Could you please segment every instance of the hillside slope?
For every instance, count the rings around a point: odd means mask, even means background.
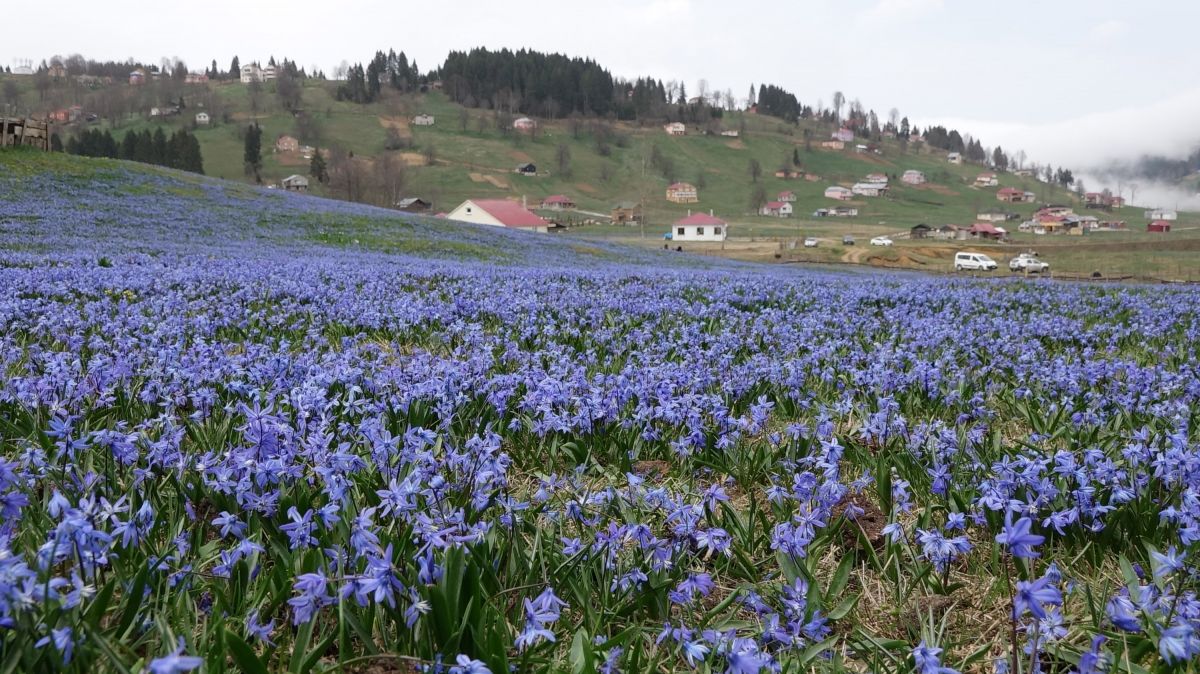
[[[796,191],[798,221],[818,208],[838,205],[822,196],[826,186],[851,184],[876,171],[894,177],[890,198],[857,200],[859,215],[849,222],[909,226],[920,222],[970,224],[978,211],[1001,206],[994,193],[1004,186],[1032,190],[1042,202],[1077,203],[1074,196],[1062,188],[1003,173],[998,187],[978,189],[971,185],[981,166],[947,164],[944,152],[886,139],[880,143],[880,154],[857,153],[852,145],[841,151],[819,149],[833,128],[808,119],[795,126],[770,117],[729,111],[719,123],[724,129],[744,131],[739,139],[698,134],[670,138],[657,123],[645,126],[584,121],[575,128],[566,121],[543,122],[534,138],[499,129],[493,111],[461,108],[438,92],[403,95],[387,89],[377,102],[361,105],[334,99],[335,83],[307,80],[302,89],[301,115],[286,112],[268,82],[259,92],[239,83],[224,82],[186,87],[183,98],[187,107],[175,118],[149,118],[150,107],[165,104],[150,90],[116,84],[85,94],[51,91],[46,105],[98,101],[110,93],[130,99],[129,112],[111,115],[96,124],[118,136],[135,129],[193,127],[196,111],[211,111],[213,125],[194,129],[202,147],[207,175],[249,182],[243,167],[243,137],[247,124],[258,123],[263,128],[263,182],[273,183],[292,173],[308,173],[308,161],[296,153],[274,153],[273,142],[282,133],[300,137],[302,141],[353,158],[353,175],[316,190],[330,195],[390,206],[396,196],[420,196],[446,211],[467,197],[526,197],[532,204],[551,194],[568,194],[586,211],[606,214],[616,201],[643,201],[656,232],[689,208],[665,202],[664,189],[673,178],[700,185],[700,207],[746,225],[745,235],[785,235],[796,226],[757,216],[749,204],[759,186],[770,200],[783,190]],[[915,187],[899,185],[898,177],[907,169],[925,171],[931,183]],[[818,177],[815,181],[777,179],[772,174],[784,164]],[[408,120],[420,112],[434,115],[434,126],[414,128]],[[515,165],[529,161],[539,166],[536,178],[514,174]],[[753,182],[748,168],[752,160],[758,162],[764,177]],[[1134,221],[1141,210],[1128,208],[1112,217]],[[79,124],[60,127],[60,134],[71,134],[83,127]],[[37,106],[35,92],[26,91],[25,101]],[[1027,205],[1011,208],[1025,216],[1033,208]],[[571,157],[559,166],[563,152]]]
[[[599,242],[585,242],[405,214],[370,206],[278,191],[129,162],[12,149],[0,151],[0,248],[15,252],[70,251],[71,255],[96,258],[118,255],[166,255],[207,251],[209,255],[246,254],[258,250],[277,256],[280,249],[308,250],[314,247],[330,247],[432,260],[438,259],[554,267],[600,266],[614,262],[659,266],[730,264]]]

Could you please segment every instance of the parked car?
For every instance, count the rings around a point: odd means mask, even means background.
[[[1009,265],[1010,270],[1014,272],[1037,273],[1048,272],[1051,265],[1028,253],[1022,253],[1010,260]]]
[[[818,246],[818,239],[811,237],[807,237],[804,241],[804,247],[809,248],[814,248]]]
[[[889,237],[885,236],[878,236],[870,239],[870,245],[875,246],[893,246],[893,241]]]
[[[987,271],[991,271],[998,268],[997,263],[986,254],[969,252],[960,252],[955,254],[954,267],[956,271],[970,270]]]
[[[846,246],[851,246],[855,245],[855,240],[853,236],[847,235],[842,238],[842,244]]]

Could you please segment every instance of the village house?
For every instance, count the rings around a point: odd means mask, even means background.
[[[666,190],[666,200],[673,203],[694,203],[698,202],[698,192],[696,187],[690,183],[678,182],[669,186]]]
[[[688,216],[677,221],[672,225],[670,237],[673,241],[722,242],[726,240],[728,227],[726,222],[710,213],[694,213],[689,212]]]
[[[164,117],[177,115],[179,112],[179,108],[174,106],[169,106],[157,107],[151,107],[150,114],[151,117]]]
[[[864,182],[873,183],[878,183],[886,185],[889,181],[889,177],[885,174],[881,173],[870,173],[865,177]]]
[[[918,185],[923,184],[927,181],[925,175],[922,171],[916,170],[906,170],[901,177],[901,182],[912,185]]]
[[[395,208],[402,211],[413,213],[426,213],[432,208],[432,204],[424,199],[417,197],[410,197],[401,199],[395,203]]]
[[[957,152],[951,152],[947,154],[947,161],[951,164],[959,165],[962,164],[962,155]]]
[[[1034,228],[1034,233],[1047,234],[1056,234],[1062,232],[1066,227],[1066,217],[1061,215],[1045,214],[1036,216]]]
[[[69,113],[67,109],[59,109],[49,113],[47,116],[50,120],[59,123],[67,123],[69,119]]]
[[[994,187],[998,185],[998,179],[995,173],[981,173],[974,179],[974,187]]]
[[[275,143],[275,148],[276,152],[298,152],[300,144],[297,138],[285,134],[279,136]]]
[[[1155,220],[1147,225],[1146,231],[1154,233],[1169,233],[1171,229],[1171,223],[1165,220]]]
[[[855,135],[853,131],[844,127],[842,127],[831,133],[831,139],[843,142],[844,143],[854,141]]]
[[[551,210],[572,210],[576,208],[575,201],[564,195],[552,195],[542,200],[541,204],[541,208]]]
[[[517,202],[501,199],[480,199],[465,201],[446,215],[446,219],[465,222],[542,233],[548,233],[551,223],[539,217]]]
[[[137,86],[141,85],[145,83],[146,75],[144,71],[140,69],[129,72],[128,80],[130,85]]]
[[[983,222],[1003,222],[1017,219],[1021,216],[1015,212],[997,209],[985,211],[977,213],[976,220]]]
[[[837,207],[833,208],[820,208],[813,212],[813,217],[856,217],[858,214],[858,209],[853,207]]]
[[[244,84],[248,84],[257,82],[261,83],[276,79],[276,70],[275,66],[260,67],[256,62],[241,66],[240,82]]]
[[[794,202],[798,199],[793,191],[780,191],[777,196],[777,200],[783,202]]]
[[[780,201],[769,201],[759,209],[759,214],[765,216],[785,218],[793,217],[793,208],[791,203]]]
[[[1047,204],[1036,210],[1035,215],[1039,216],[1044,215],[1059,216],[1063,217],[1076,215],[1070,206],[1063,205]]]
[[[185,84],[194,85],[203,84],[207,84],[209,80],[208,74],[203,73],[188,73],[185,77]]]
[[[843,150],[845,147],[845,142],[840,140],[829,140],[820,142],[820,147],[823,149],[839,150]]]
[[[664,124],[664,129],[667,134],[673,136],[682,136],[686,135],[686,127],[683,123],[675,122],[665,125]]]
[[[1145,219],[1152,221],[1162,220],[1165,221],[1173,221],[1177,220],[1177,213],[1175,210],[1159,208],[1145,211],[1144,214]]]
[[[933,230],[931,227],[922,223],[910,228],[910,239],[926,239]]]
[[[869,197],[881,197],[886,195],[888,188],[887,183],[867,182],[861,182],[853,185],[851,189],[852,194]]]
[[[1015,188],[1008,187],[999,189],[996,196],[999,201],[1007,203],[1022,203],[1026,202],[1026,192]]]
[[[966,240],[968,233],[968,229],[952,224],[946,224],[932,232],[932,237],[943,240]]]
[[[969,235],[975,238],[999,241],[1007,237],[1007,232],[1002,228],[997,227],[990,223],[976,223],[969,228]]]
[[[785,169],[781,168],[781,169],[776,170],[774,174],[776,178],[785,179],[798,179],[802,177],[803,173],[799,171],[791,169]]]
[[[195,115],[195,121],[196,125],[201,126],[206,126],[210,124],[210,117],[208,113],[204,112],[200,112]]]
[[[740,134],[738,130],[729,130],[721,130],[720,135],[724,137],[728,137],[737,138]]]
[[[831,186],[825,189],[824,196],[828,198],[845,201],[851,200],[853,196],[852,190],[841,186]]]
[[[515,130],[523,132],[532,132],[536,127],[536,122],[530,118],[526,117],[521,117],[513,121],[512,128]]]
[[[1017,169],[1012,172],[1014,176],[1025,177],[1032,177],[1034,174],[1032,169]]]
[[[412,118],[411,123],[415,126],[433,126],[435,123],[435,118],[433,115],[425,114],[420,114]]]
[[[309,187],[309,181],[307,177],[297,174],[293,174],[281,180],[280,184],[282,188],[288,191],[295,191],[300,192],[307,191]]]
[[[526,162],[519,165],[514,169],[514,173],[528,177],[532,176],[536,176],[537,172],[536,164]]]
[[[640,224],[642,220],[642,209],[640,203],[625,201],[617,204],[611,209],[610,216],[613,224],[624,224],[629,225],[636,224]]]

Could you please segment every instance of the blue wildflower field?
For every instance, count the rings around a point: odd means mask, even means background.
[[[1186,288],[1122,287],[809,272],[737,265],[469,227],[106,162],[64,163],[16,153],[0,165],[0,672],[527,672],[1158,672],[1195,671],[1200,647],[1200,440],[1200,291]]]

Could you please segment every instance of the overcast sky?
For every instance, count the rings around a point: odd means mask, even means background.
[[[700,78],[743,99],[751,83],[775,83],[795,93],[804,103],[829,102],[835,89],[877,111],[882,119],[893,106],[922,126],[943,121],[981,138],[985,145],[1027,150],[1031,159],[1081,167],[1108,158],[1126,158],[1146,152],[1181,154],[1200,138],[1200,82],[1193,76],[1200,61],[1200,3],[1193,0],[1013,0],[999,4],[974,0],[809,0],[768,2],[760,0],[526,0],[519,2],[468,0],[419,1],[207,0],[197,3],[67,0],[55,3],[52,30],[6,30],[0,44],[0,63],[75,53],[98,59],[135,59],[151,62],[177,56],[199,71],[214,59],[225,69],[235,53],[244,61],[286,56],[306,67],[317,66],[329,73],[341,60],[366,61],[376,49],[404,51],[426,70],[440,63],[450,49],[521,47],[593,57],[617,76],[684,80],[692,94]]]

